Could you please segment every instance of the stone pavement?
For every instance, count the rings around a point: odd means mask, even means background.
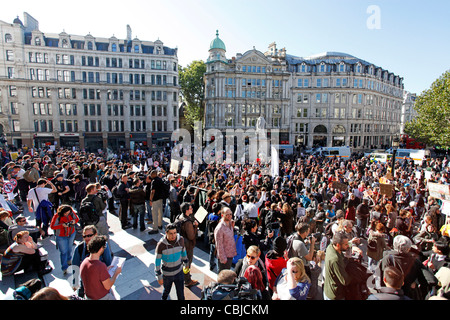
[[[164,235],[162,230],[159,234],[149,235],[147,230],[142,232],[137,229],[122,229],[118,217],[108,213],[108,223],[110,227],[110,247],[115,256],[127,258],[123,268],[112,289],[117,299],[124,300],[160,300],[164,288],[158,284],[154,271],[155,253],[156,244]],[[216,279],[217,274],[209,270],[209,255],[203,248],[203,244],[199,243],[194,251],[194,259],[191,268],[192,279],[200,281],[198,285],[190,288],[185,288],[185,300],[200,300],[202,288]],[[69,281],[71,275],[63,275],[60,264],[59,252],[56,248],[56,243],[53,235],[39,242],[48,253],[50,264],[54,270],[50,273],[44,276],[46,285],[58,289],[61,294],[66,295],[74,294]],[[13,276],[0,278],[0,300],[9,299],[13,289],[31,278],[37,277],[36,273],[25,274],[21,272]],[[34,217],[24,212],[30,224],[34,224]],[[170,294],[170,299],[177,300],[174,286]],[[82,241],[81,233],[77,233],[76,244]],[[169,222],[168,218],[164,218],[164,225]]]

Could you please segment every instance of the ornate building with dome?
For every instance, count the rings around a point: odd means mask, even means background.
[[[357,150],[367,149],[390,145],[393,137],[399,134],[404,90],[403,78],[369,62],[345,53],[335,52],[327,52],[307,57],[298,57],[287,53],[285,48],[278,49],[275,43],[271,43],[265,53],[254,48],[231,58],[226,58],[226,48],[217,31],[216,36],[210,45],[205,76],[205,129],[219,129],[222,133],[229,129],[238,129],[247,130],[255,128],[258,118],[263,117],[270,135],[270,129],[279,129],[279,143],[297,146],[348,146]]]

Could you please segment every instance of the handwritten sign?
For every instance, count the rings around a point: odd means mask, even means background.
[[[388,184],[380,183],[380,194],[385,195],[390,198],[393,196],[394,192],[394,186],[392,184]]]
[[[427,184],[430,194],[433,198],[435,198],[443,200],[450,200],[450,185],[446,185],[442,184],[428,182]]]

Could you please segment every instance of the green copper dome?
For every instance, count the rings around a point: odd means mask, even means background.
[[[216,34],[216,38],[211,42],[210,46],[210,50],[215,49],[221,49],[225,51],[226,51],[226,48],[224,43],[219,37],[219,33],[217,29]]]

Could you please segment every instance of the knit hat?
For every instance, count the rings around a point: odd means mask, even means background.
[[[287,243],[285,238],[278,236],[274,241],[273,246],[273,250],[282,256],[287,247]]]

